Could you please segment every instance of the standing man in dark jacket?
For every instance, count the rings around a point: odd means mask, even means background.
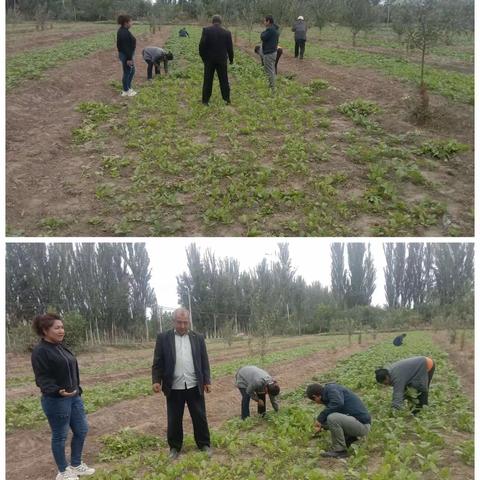
[[[182,447],[183,441],[183,428],[182,423],[185,404],[187,404],[192,420],[195,440],[199,449],[211,455],[209,430],[207,420],[204,393],[210,393],[211,383],[209,361],[204,338],[199,334],[189,330],[190,326],[189,310],[181,308],[174,311],[174,329],[158,335],[156,343],[152,368],[152,380],[154,393],[158,393],[162,390],[166,397],[167,405],[167,438],[170,449],[170,459],[176,459]]]
[[[307,26],[304,20],[304,16],[299,16],[293,26],[292,31],[294,32],[295,48],[295,58],[298,58],[300,53],[300,59],[303,59],[304,55],[305,48],[305,44],[307,39]]]
[[[119,54],[119,58],[122,65],[123,72],[122,83],[123,90],[122,92],[122,96],[133,96],[137,94],[131,87],[132,82],[135,74],[134,57],[136,46],[136,38],[131,34],[130,29],[133,23],[132,18],[128,15],[120,15],[117,20],[117,22],[120,26],[117,33],[117,47]]]
[[[332,450],[321,454],[323,457],[340,458],[344,458],[348,455],[347,448],[360,437],[364,437],[369,433],[371,426],[371,417],[363,403],[356,394],[344,386],[334,383],[328,383],[323,386],[319,384],[312,384],[308,386],[305,395],[311,400],[318,404],[324,404],[326,407],[319,415],[315,424],[315,429],[318,434],[322,429],[330,430],[332,441]]]
[[[204,64],[204,77],[202,99],[203,105],[208,105],[212,92],[214,74],[217,72],[222,96],[223,100],[230,105],[230,88],[228,79],[227,62],[227,58],[232,65],[234,57],[232,37],[230,32],[221,26],[222,18],[218,15],[214,15],[212,19],[212,26],[203,28],[201,39],[199,45],[199,54]]]
[[[268,78],[271,89],[275,91],[275,83],[276,77],[275,68],[275,64],[277,56],[277,51],[279,40],[279,29],[271,15],[267,15],[264,20],[264,24],[266,28],[261,34],[262,48],[262,58],[265,72]]]

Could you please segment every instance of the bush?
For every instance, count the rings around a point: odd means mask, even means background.
[[[38,341],[38,337],[37,336],[32,329],[31,324],[24,324],[11,327],[7,327],[7,348],[9,351],[22,352],[27,352],[32,350],[34,346]]]
[[[63,320],[65,331],[65,342],[67,346],[73,348],[77,348],[83,345],[85,341],[85,334],[87,326],[86,320],[77,312],[70,312],[63,315]]]

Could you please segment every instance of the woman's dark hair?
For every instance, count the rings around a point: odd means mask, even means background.
[[[172,53],[170,52],[169,51],[166,55],[166,58],[169,60],[173,60],[173,58],[174,58]]]
[[[129,22],[133,18],[129,15],[119,15],[117,19],[117,23],[122,26]]]
[[[41,337],[45,336],[45,331],[47,330],[54,324],[55,320],[62,320],[60,316],[56,314],[52,313],[41,315],[36,316],[33,321],[32,327],[36,334]]]
[[[377,383],[384,383],[385,380],[389,374],[388,370],[384,368],[380,368],[375,370],[375,376]]]
[[[312,400],[314,396],[320,396],[321,398],[323,391],[323,386],[317,383],[313,384],[310,384],[307,388],[305,394],[305,396]]]
[[[265,21],[269,22],[271,24],[275,23],[274,22],[273,16],[271,15],[266,15],[265,17]]]
[[[274,382],[267,385],[267,390],[269,394],[270,395],[275,396],[279,395],[280,391],[280,388],[277,382]]]

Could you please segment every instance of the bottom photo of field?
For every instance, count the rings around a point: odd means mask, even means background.
[[[474,479],[474,243],[442,243],[334,242],[327,239],[217,238],[172,238],[133,243],[6,243],[6,476],[7,480],[76,478],[87,475],[94,480],[194,480],[273,479],[338,480],[351,479],[392,480]]]

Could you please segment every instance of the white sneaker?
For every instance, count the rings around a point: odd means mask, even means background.
[[[95,473],[95,469],[87,466],[86,464],[82,462],[79,466],[75,467],[71,466],[67,467],[67,470],[73,474],[77,476],[85,476],[92,475]]]
[[[136,90],[130,89],[127,93],[128,96],[134,96],[139,92],[134,91]]]
[[[122,91],[121,96],[123,97],[128,96],[128,93],[130,92],[126,91]]]
[[[56,477],[56,480],[79,480],[79,478],[77,474],[73,473],[69,470],[69,467],[67,467],[67,469],[63,472],[59,472]]]

